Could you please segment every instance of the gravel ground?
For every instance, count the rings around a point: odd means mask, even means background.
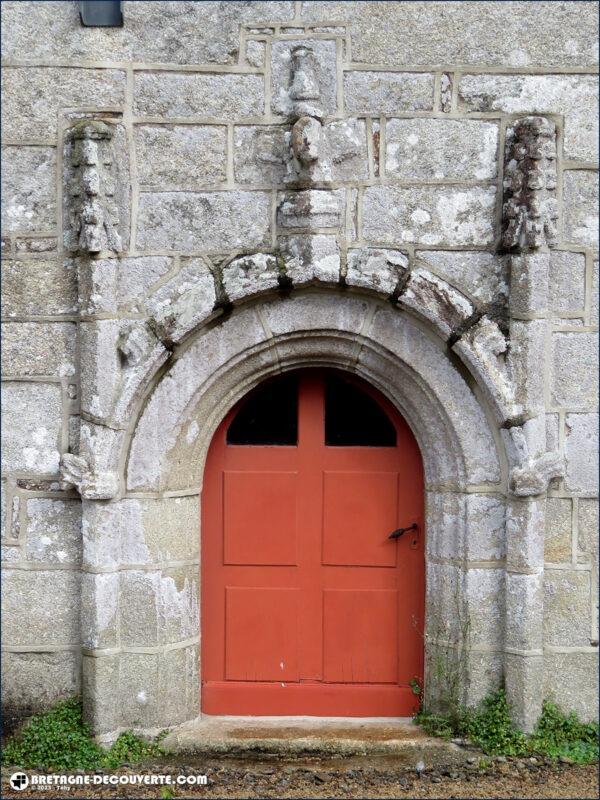
[[[419,777],[414,768],[399,767],[390,759],[365,759],[295,761],[291,763],[260,761],[254,762],[225,759],[154,764],[139,768],[123,768],[109,775],[141,774],[208,775],[208,785],[191,788],[150,786],[119,786],[52,788],[18,791],[12,789],[8,783],[9,770],[2,770],[2,797],[38,798],[182,798],[186,797],[229,798],[598,798],[598,765],[584,766],[565,764],[552,764],[526,759],[504,760],[470,759],[474,762],[460,767],[425,769]]]

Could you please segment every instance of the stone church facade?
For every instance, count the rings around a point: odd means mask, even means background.
[[[531,730],[546,697],[590,720],[597,712],[597,450],[598,212],[597,175],[597,9],[595,3],[279,2],[123,2],[123,27],[82,27],[76,2],[2,2],[3,107],[2,262],[3,361],[2,684],[6,713],[19,717],[77,692],[95,733],[108,738],[129,727],[149,732],[178,724],[201,713],[200,612],[200,504],[205,458],[215,431],[233,406],[264,379],[300,367],[333,367],[360,376],[385,396],[407,421],[420,447],[425,479],[425,697],[434,706],[447,678],[435,665],[455,664],[461,702],[473,703],[504,683],[516,723]]]

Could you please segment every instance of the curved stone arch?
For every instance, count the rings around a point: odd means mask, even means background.
[[[492,434],[488,420],[489,412],[440,347],[409,316],[362,295],[314,292],[244,304],[223,322],[188,338],[175,360],[150,393],[137,421],[133,423],[127,470],[127,491],[163,492],[188,489],[201,484],[202,454],[227,410],[262,379],[275,372],[296,367],[330,365],[357,372],[378,387],[406,417],[422,447],[429,452],[436,452],[435,442],[426,438],[426,431],[435,429],[436,435],[448,444],[447,455],[454,465],[440,472],[434,459],[424,460],[432,483],[444,483],[457,489],[486,483],[499,488],[502,481],[498,441]],[[174,458],[196,465],[193,477],[186,478],[167,466]],[[399,370],[405,382],[404,393],[390,376],[394,369]],[[438,423],[428,426],[421,418],[425,407]],[[485,438],[483,445],[470,436],[474,430]]]
[[[233,404],[268,375],[303,366],[331,366],[354,372],[374,385],[398,408],[414,432],[423,456],[427,498],[426,571],[426,661],[430,665],[438,647],[459,646],[461,613],[469,614],[473,667],[463,682],[464,696],[474,701],[501,680],[502,664],[504,561],[504,524],[508,466],[494,411],[471,377],[449,356],[446,344],[411,312],[400,310],[366,292],[342,292],[312,287],[287,297],[262,296],[242,304],[225,317],[190,331],[167,358],[157,358],[152,379],[147,373],[138,383],[137,413],[131,413],[127,432],[85,422],[84,437],[102,469],[119,473],[121,490],[112,502],[84,501],[84,585],[82,613],[85,617],[84,677],[97,688],[85,694],[88,715],[98,733],[110,734],[132,725],[146,731],[176,724],[199,714],[198,660],[199,602],[199,500],[205,456],[216,429]],[[96,697],[112,695],[114,680],[123,703],[106,716]],[[432,698],[436,691],[434,673],[429,669],[427,691]],[[178,678],[169,695],[157,687],[172,683],[174,673]],[[154,683],[153,703],[140,702]]]

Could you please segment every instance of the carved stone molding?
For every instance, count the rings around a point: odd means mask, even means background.
[[[69,131],[67,140],[70,147],[70,163],[66,165],[69,173],[67,186],[68,198],[68,228],[65,234],[65,246],[72,252],[95,254],[104,251],[122,252],[121,238],[117,230],[118,220],[113,171],[112,127],[101,121],[85,119],[78,123]]]
[[[522,466],[513,468],[510,477],[510,487],[513,494],[519,497],[524,497],[540,495],[546,492],[550,481],[555,478],[563,477],[565,473],[564,458],[560,452],[549,452],[530,460]]]
[[[74,486],[82,498],[94,500],[104,500],[113,499],[118,493],[118,475],[113,472],[104,472],[93,474],[85,458],[68,453],[62,456],[60,465],[62,481],[65,484]]]
[[[505,155],[503,222],[504,226],[503,243],[506,248],[523,250],[539,248],[545,246],[554,247],[557,241],[556,158],[556,128],[554,122],[544,117],[529,116],[516,121],[507,132]]]

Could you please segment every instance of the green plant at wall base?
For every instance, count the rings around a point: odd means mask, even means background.
[[[28,769],[41,767],[62,770],[82,769],[87,770],[103,768],[114,769],[124,762],[133,763],[163,755],[160,745],[161,736],[149,743],[129,731],[123,732],[108,750],[101,748],[94,740],[88,727],[83,720],[81,704],[77,698],[72,698],[59,703],[47,712],[32,717],[15,736],[6,743],[2,751],[2,764],[18,765]]]
[[[575,713],[563,714],[556,705],[548,701],[543,704],[543,712],[532,735],[525,735],[514,727],[510,719],[508,704],[503,689],[487,696],[476,709],[463,708],[453,709],[451,714],[432,714],[422,711],[414,719],[430,734],[448,739],[457,736],[466,738],[489,755],[520,756],[538,755],[555,759],[563,757],[578,763],[591,763],[598,760],[599,729],[597,723],[584,724],[579,721]]]

